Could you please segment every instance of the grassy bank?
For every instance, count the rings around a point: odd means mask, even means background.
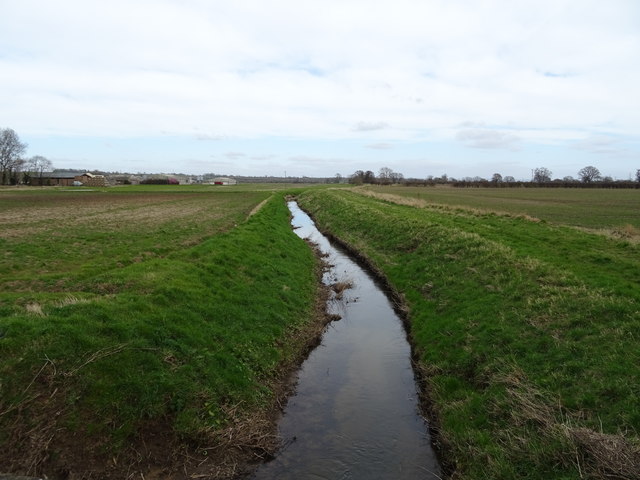
[[[328,230],[368,257],[405,298],[410,310],[411,335],[426,379],[426,387],[445,460],[455,479],[639,478],[640,474],[639,431],[640,361],[638,342],[640,335],[640,249],[636,244],[524,218],[446,208],[399,205],[345,191],[307,192],[300,197],[300,204],[313,214],[321,228]]]
[[[0,331],[0,470],[26,474],[46,473],[50,478],[84,477],[123,478],[135,471],[148,473],[150,467],[195,466],[210,457],[216,458],[200,467],[206,473],[225,474],[220,468],[230,450],[262,451],[267,430],[260,430],[276,397],[277,380],[285,365],[300,355],[306,339],[297,336],[313,321],[316,293],[315,259],[307,245],[292,233],[282,195],[247,191],[202,192],[149,189],[115,189],[82,193],[58,191],[2,193]],[[254,216],[248,217],[258,204],[270,198]]]

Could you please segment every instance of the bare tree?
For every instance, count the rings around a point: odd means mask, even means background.
[[[375,183],[376,179],[375,175],[372,171],[368,170],[366,171],[358,170],[350,176],[349,183],[354,184],[360,185],[364,183]]]
[[[378,178],[383,179],[390,179],[393,172],[392,168],[386,167],[381,167],[379,171]]]
[[[491,182],[496,184],[498,183],[502,183],[503,179],[502,175],[498,173],[494,173],[492,177]]]
[[[539,183],[550,182],[552,173],[548,168],[544,167],[539,167],[533,170],[533,177],[532,181]]]
[[[365,172],[364,173],[364,179],[363,177],[364,183],[374,183],[376,178],[374,173],[372,171],[368,170]]]
[[[10,128],[0,129],[0,176],[1,174],[0,184],[5,185],[10,183],[15,173],[21,166],[25,162],[20,158],[27,148],[27,144],[20,142],[18,135]]]
[[[600,171],[595,167],[591,166],[586,166],[579,171],[578,174],[582,182],[589,183],[593,181],[599,180],[601,177]]]
[[[8,176],[8,183],[12,185],[16,185],[20,184],[23,180],[24,176],[24,169],[26,164],[26,160],[19,158],[13,162],[7,172]]]
[[[357,171],[353,173],[350,177],[349,182],[350,183],[358,185],[361,185],[364,181],[365,172],[361,170],[357,170]]]
[[[393,183],[399,183],[403,181],[404,180],[404,176],[402,173],[396,172],[392,172],[391,177],[392,184]]]
[[[394,171],[388,167],[383,167],[379,170],[378,179],[381,184],[397,183],[401,182],[404,178],[403,174]]]
[[[388,184],[392,182],[391,177],[392,179],[393,171],[391,168],[387,167],[383,167],[379,169],[378,177],[379,183],[384,184]]]
[[[636,181],[640,183],[640,170],[639,168],[636,172]]]
[[[42,185],[42,177],[44,172],[51,170],[52,166],[52,162],[46,158],[42,156],[37,155],[30,158],[28,162],[28,170],[32,177],[36,177],[40,179],[39,183]]]

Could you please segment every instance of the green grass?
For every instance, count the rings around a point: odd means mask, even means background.
[[[385,187],[369,187],[372,191],[402,196],[441,205],[475,208],[517,214],[525,214],[551,223],[599,229],[606,228],[619,228],[628,225],[640,230],[640,189],[520,188],[475,188],[387,186]]]
[[[249,190],[208,192],[176,190],[126,188],[92,192],[33,191],[0,195],[3,209],[0,316],[0,444],[15,455],[28,447],[29,436],[14,437],[35,427],[59,429],[56,439],[68,435],[85,436],[88,443],[105,437],[107,450],[116,451],[149,424],[165,423],[186,441],[193,441],[233,420],[229,414],[252,414],[273,403],[272,383],[301,347],[293,337],[313,320],[317,285],[314,256],[306,244],[292,233],[283,194]],[[248,218],[248,213],[265,199],[269,199],[259,212]]]
[[[580,231],[573,228],[487,213],[433,207],[421,208],[399,205],[345,191],[307,192],[300,197],[300,204],[314,215],[319,224],[367,256],[387,276],[393,286],[404,295],[410,308],[411,336],[424,371],[446,461],[454,468],[458,479],[531,479],[599,477],[598,471],[631,479],[637,472],[640,415],[637,400],[640,396],[640,352],[637,347],[640,334],[640,247],[631,243]],[[623,464],[620,452],[630,453],[636,467]]]
[[[162,425],[187,443],[198,442],[244,415],[252,415],[273,402],[272,384],[283,368],[302,348],[296,334],[310,324],[316,293],[315,260],[308,246],[291,232],[281,186],[135,186],[99,189],[1,189],[0,194],[0,471],[9,459],[19,465],[35,454],[56,457],[55,441],[48,450],[33,439],[73,437],[115,455],[142,432]],[[363,253],[381,269],[410,306],[411,337],[423,371],[445,459],[459,479],[532,479],[598,477],[598,471],[621,478],[635,478],[622,470],[623,453],[636,459],[640,424],[640,356],[637,345],[640,334],[640,246],[633,241],[586,233],[572,226],[601,229],[637,224],[637,191],[488,189],[372,189],[432,203],[427,207],[404,206],[353,193],[318,186],[299,193],[302,206],[311,211],[320,224]],[[249,218],[250,211],[266,199],[263,209]]]

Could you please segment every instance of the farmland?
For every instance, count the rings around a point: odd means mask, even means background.
[[[81,479],[98,470],[100,478],[125,478],[127,473],[189,466],[222,476],[238,461],[230,454],[242,449],[254,458],[275,445],[268,414],[281,394],[281,377],[317,335],[315,300],[317,293],[316,262],[308,246],[292,234],[282,196],[263,189],[252,191],[242,188],[213,191],[173,188],[142,187],[99,191],[28,190],[0,192],[2,268],[0,303],[0,444],[0,471],[33,474],[47,472],[50,478],[63,478],[66,470]],[[261,210],[249,217],[264,200]]]
[[[635,189],[527,188],[472,188],[383,186],[381,187],[369,187],[370,191],[401,196],[421,202],[457,207],[479,209],[515,214],[525,214],[552,223],[598,229],[609,228],[624,228],[627,224],[640,231],[640,191]]]
[[[348,190],[319,188],[275,191],[273,187],[245,185],[227,188],[168,186],[127,187],[104,189],[0,189],[0,470],[24,474],[48,473],[49,478],[153,478],[152,471],[176,479],[187,475],[231,476],[244,458],[270,455],[276,445],[271,414],[285,393],[285,378],[317,336],[325,320],[319,312],[318,262],[307,245],[291,232],[284,194],[297,194],[300,205],[313,215],[319,227],[345,243],[384,277],[403,303],[425,403],[447,473],[458,479],[638,478],[639,453],[640,299],[639,191],[377,187]]]

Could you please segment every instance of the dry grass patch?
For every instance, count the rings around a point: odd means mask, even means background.
[[[29,314],[42,317],[46,316],[46,314],[44,313],[42,305],[38,304],[40,303],[28,303],[25,307],[25,309]]]
[[[248,218],[249,218],[254,215],[261,210],[262,207],[269,201],[270,197],[261,202],[252,209],[248,216]]]
[[[364,187],[357,187],[350,190],[361,195],[396,204],[418,208],[430,208],[457,214],[466,214],[474,216],[493,215],[504,217],[521,219],[536,223],[540,222],[540,219],[523,213],[516,214],[493,209],[487,209],[458,205],[446,205],[436,204],[420,199],[387,193],[375,192]]]
[[[496,379],[506,386],[509,400],[512,405],[512,416],[515,425],[523,426],[529,424],[535,425],[540,434],[551,441],[565,446],[565,453],[554,460],[566,463],[568,458],[573,458],[572,466],[577,470],[580,478],[604,480],[608,479],[637,480],[640,476],[640,445],[621,434],[609,434],[581,426],[581,412],[572,412],[563,407],[561,400],[539,390],[528,382],[521,371],[515,370],[508,374]],[[509,441],[519,443],[523,455],[528,455],[531,450],[530,439],[520,436],[509,436]]]
[[[354,288],[353,287],[353,282],[349,281],[343,281],[341,282],[337,282],[332,284],[330,287],[333,291],[335,294],[335,298],[339,300],[343,298],[344,292],[348,289]]]

